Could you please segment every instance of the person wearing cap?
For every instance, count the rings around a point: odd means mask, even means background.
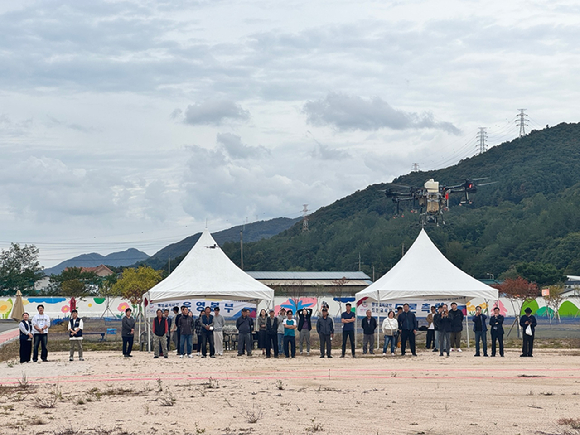
[[[84,361],[83,356],[82,340],[83,340],[82,334],[83,330],[83,323],[82,319],[78,318],[78,312],[75,308],[71,312],[71,316],[68,327],[70,346],[69,361],[73,361],[75,349],[78,351],[79,361]]]
[[[535,329],[537,322],[535,316],[531,315],[532,311],[528,306],[525,310],[525,315],[520,318],[520,325],[523,329],[522,353],[519,357],[533,357],[532,353],[533,349],[533,344],[535,333]],[[531,330],[531,334],[528,334],[528,326]]]
[[[278,353],[280,354],[284,353],[283,343],[284,337],[285,328],[284,327],[284,321],[286,318],[286,312],[285,308],[280,308],[278,315],[278,329],[277,333],[278,345]]]
[[[236,326],[238,331],[238,351],[237,355],[241,357],[244,353],[244,348],[247,356],[251,356],[252,350],[253,345],[252,334],[254,327],[254,323],[252,318],[248,315],[248,311],[245,307],[242,310],[242,316],[238,318],[236,322]]]
[[[214,317],[213,321],[214,331],[214,341],[215,353],[220,356],[223,355],[223,330],[225,325],[225,321],[224,317],[220,313],[220,309],[218,305],[214,309]]]
[[[341,315],[341,322],[343,325],[343,330],[342,351],[341,358],[345,357],[347,339],[350,339],[352,355],[353,358],[355,358],[354,328],[356,317],[355,313],[352,310],[352,305],[347,302],[345,311]]]
[[[493,310],[493,314],[489,320],[489,324],[491,332],[492,345],[491,352],[491,357],[496,357],[496,346],[499,342],[499,349],[500,357],[504,357],[504,348],[503,344],[504,332],[503,328],[504,316],[500,314],[500,309],[496,306]]]
[[[278,358],[279,354],[278,349],[278,342],[277,337],[278,325],[279,321],[275,314],[275,310],[269,310],[269,316],[266,322],[266,358],[271,358],[271,354],[272,348],[274,351],[274,357]]]
[[[320,358],[324,358],[325,350],[326,347],[326,352],[327,358],[332,358],[331,354],[331,350],[332,340],[334,333],[334,323],[333,319],[328,316],[328,307],[322,307],[322,316],[318,318],[316,328],[319,336],[320,348]]]
[[[457,303],[453,302],[451,305],[451,309],[448,315],[451,322],[450,347],[452,352],[455,350],[460,353],[462,352],[461,347],[461,338],[463,327],[464,315],[462,311],[458,309]]]
[[[153,320],[152,325],[152,335],[154,354],[154,358],[159,358],[160,354],[166,358],[168,358],[168,351],[166,343],[166,335],[169,330],[169,326],[167,320],[163,315],[163,311],[160,309],[156,309],[156,316]]]

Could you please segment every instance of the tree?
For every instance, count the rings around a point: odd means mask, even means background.
[[[330,294],[334,297],[332,298],[339,302],[339,311],[338,315],[340,315],[342,311],[342,306],[343,298],[345,295],[346,290],[345,285],[350,281],[346,277],[340,278],[342,279],[332,281],[333,286],[330,289]]]
[[[549,294],[545,297],[547,306],[552,309],[553,314],[550,316],[550,320],[555,317],[561,322],[559,311],[560,306],[563,300],[564,286],[562,285],[553,285],[549,287]]]
[[[60,274],[51,276],[50,280],[51,288],[50,293],[73,298],[80,298],[95,294],[96,294],[97,289],[100,279],[94,272],[83,271],[82,267],[71,267],[63,270]]]
[[[19,290],[26,295],[34,293],[34,283],[42,277],[42,268],[38,262],[39,249],[33,245],[25,245],[22,247],[17,243],[11,243],[10,249],[5,250],[3,249],[0,255],[0,294],[14,293]]]
[[[511,302],[514,308],[514,302],[516,306],[514,309],[516,315],[516,319],[519,325],[519,319],[523,304],[527,301],[535,299],[538,294],[537,286],[533,283],[529,282],[520,276],[515,279],[506,279],[500,284],[492,286],[505,295]],[[518,328],[518,338],[519,336],[519,327]]]
[[[142,266],[136,269],[130,268],[125,270],[119,280],[112,286],[111,290],[113,294],[118,295],[130,300],[133,305],[141,305],[143,294],[162,280],[162,275],[160,271],[156,271],[150,267]]]
[[[527,263],[521,263],[515,267],[519,275],[531,282],[535,282],[540,287],[550,285],[559,284],[565,282],[567,278],[564,273],[551,264],[536,262],[531,262]]]

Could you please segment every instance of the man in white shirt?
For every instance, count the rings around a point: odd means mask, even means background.
[[[44,305],[40,304],[37,308],[39,314],[33,315],[32,322],[34,338],[33,362],[38,362],[38,352],[39,344],[41,347],[41,359],[43,362],[47,362],[48,354],[47,346],[48,334],[48,330],[50,326],[50,319],[48,315],[44,314]]]

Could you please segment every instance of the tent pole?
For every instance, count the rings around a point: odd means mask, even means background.
[[[381,303],[380,298],[380,293],[378,292],[377,291],[378,295],[377,300],[378,304],[377,317],[377,342],[376,349],[378,353],[378,351],[380,347],[380,336],[381,332],[380,321],[380,308],[381,310],[380,303]]]
[[[147,351],[150,352],[151,350],[150,345],[151,339],[150,341],[150,336],[151,330],[150,330],[146,306],[144,310],[145,322],[145,326],[147,330]],[[149,296],[149,292],[147,292],[147,298],[149,301],[149,305],[151,302]],[[138,338],[141,339],[141,337]],[[144,301],[143,304],[144,306]]]
[[[467,336],[467,348],[470,348],[469,335],[469,330],[468,313],[466,308],[466,311],[467,315],[465,317],[466,328]]]

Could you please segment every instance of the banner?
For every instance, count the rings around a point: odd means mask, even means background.
[[[389,311],[393,311],[396,315],[397,307],[402,307],[405,301],[393,301],[377,303],[365,300],[361,300],[357,308],[357,316],[366,316],[366,311],[371,310],[373,316],[387,317]],[[451,301],[437,299],[431,300],[425,300],[409,302],[409,310],[415,314],[417,318],[425,318],[430,312],[430,307],[434,306],[438,308],[440,305],[447,304],[449,309],[451,309]],[[462,311],[466,315],[467,307],[463,304],[458,304],[458,309]]]
[[[211,308],[212,314],[215,307],[220,307],[220,314],[226,319],[236,319],[241,316],[241,312],[244,307],[250,310],[250,317],[256,318],[256,303],[241,301],[219,300],[193,299],[186,300],[179,300],[156,303],[150,303],[146,308],[148,317],[155,317],[156,309],[170,309],[170,315],[173,315],[173,307],[178,306],[176,307],[186,306],[189,310],[193,311],[194,315],[198,315],[204,310],[206,306]]]

